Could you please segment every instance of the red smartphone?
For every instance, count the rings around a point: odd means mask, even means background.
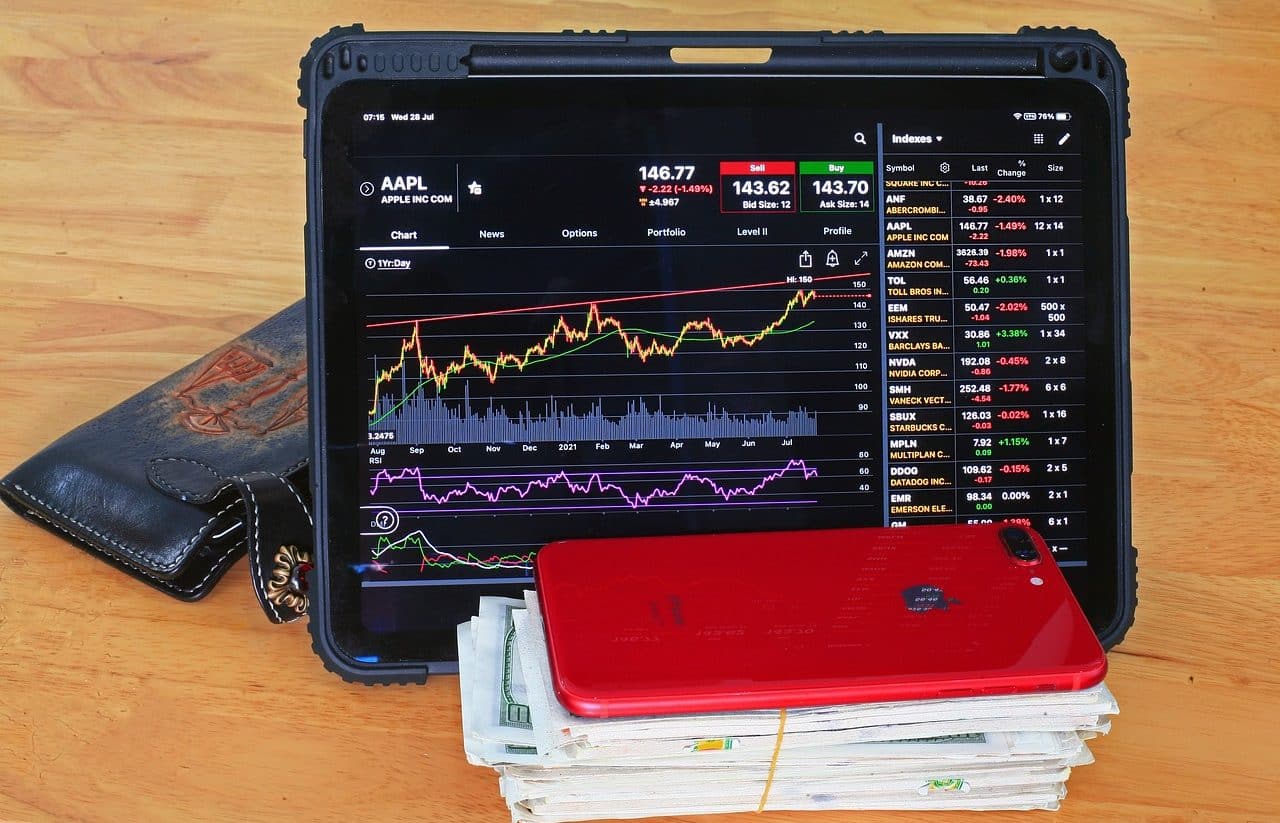
[[[986,525],[952,525],[570,540],[549,544],[536,555],[535,571],[555,693],[568,710],[586,718],[704,712],[1081,689],[1101,682],[1106,670],[1106,655],[1041,537],[1023,526],[1001,523]]]

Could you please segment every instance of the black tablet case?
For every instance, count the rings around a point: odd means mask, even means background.
[[[307,111],[303,139],[303,156],[308,158],[308,318],[310,338],[317,341],[324,310],[318,262],[322,253],[320,225],[319,115],[333,89],[353,80],[447,79],[489,75],[679,75],[724,74],[902,76],[1073,78],[1090,84],[1106,97],[1113,116],[1113,198],[1117,216],[1114,270],[1123,287],[1117,289],[1118,349],[1115,354],[1121,380],[1119,418],[1122,422],[1121,510],[1128,513],[1131,464],[1128,365],[1128,233],[1125,215],[1124,140],[1129,135],[1128,85],[1124,62],[1111,42],[1090,29],[1025,27],[1014,35],[897,35],[878,31],[768,32],[566,32],[561,33],[369,32],[356,25],[335,28],[314,40],[300,64],[299,103]],[[373,671],[353,666],[332,646],[329,625],[324,516],[318,518],[310,626],[314,647],[329,669],[350,681],[371,684],[423,682],[429,672],[425,666],[386,667]],[[1123,559],[1119,619],[1099,637],[1107,648],[1119,642],[1132,622],[1136,603],[1136,552],[1132,549],[1128,515],[1117,529],[1128,552]],[[669,52],[675,47],[770,48],[767,64],[676,63]],[[325,431],[321,414],[315,415],[312,426],[313,484],[317,513],[326,512],[324,472]],[[315,345],[311,346],[312,409],[322,410],[326,372]]]

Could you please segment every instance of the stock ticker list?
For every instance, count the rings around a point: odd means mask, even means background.
[[[882,197],[888,521],[892,523],[1011,520],[1038,528],[1062,561],[1084,548],[1084,364],[1080,157],[1069,153],[1018,152],[993,154],[904,151],[886,145]]]
[[[363,414],[368,418],[366,528],[370,575],[410,580],[427,574],[461,582],[528,577],[535,549],[549,540],[591,535],[1012,520],[1040,529],[1061,563],[1080,564],[1085,556],[1085,387],[1081,164],[1066,123],[1013,125],[994,150],[981,132],[875,124],[839,151],[591,156],[372,157],[361,168],[356,270],[366,283]]]

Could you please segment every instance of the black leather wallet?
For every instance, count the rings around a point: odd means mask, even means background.
[[[309,566],[313,536],[307,496],[308,418],[304,304],[299,301],[230,343],[178,371],[60,438],[0,479],[0,498],[17,511],[163,592],[187,601],[202,598],[240,555],[249,553],[253,585],[264,611],[274,622],[286,622],[306,613],[305,573]]]

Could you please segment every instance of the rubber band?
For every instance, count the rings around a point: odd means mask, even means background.
[[[787,713],[785,708],[779,708],[779,722],[774,749],[772,755],[767,776],[756,813],[761,813],[765,808],[774,778],[784,737],[785,725]]]

